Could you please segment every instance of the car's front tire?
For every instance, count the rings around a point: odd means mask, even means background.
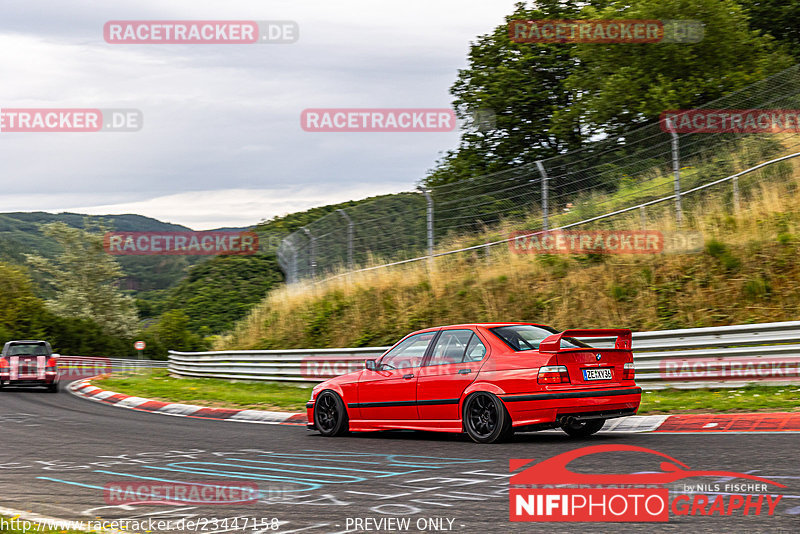
[[[347,413],[343,401],[337,394],[332,391],[326,390],[319,394],[314,405],[314,424],[316,428],[322,435],[327,437],[340,436],[346,434],[349,428],[349,422]]]
[[[582,438],[587,437],[599,431],[604,426],[606,419],[588,419],[590,420],[576,421],[568,423],[562,426],[562,430],[570,436],[576,438]]]
[[[511,425],[511,419],[501,400],[496,396],[487,392],[478,392],[469,396],[464,403],[462,417],[464,429],[471,439],[478,443],[494,443],[508,440],[513,434],[513,429]]]

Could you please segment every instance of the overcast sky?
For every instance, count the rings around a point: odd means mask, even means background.
[[[144,113],[144,127],[139,132],[53,133],[0,133],[3,192],[0,211],[71,211],[96,214],[138,213],[202,230],[222,226],[242,226],[309,207],[413,188],[443,151],[456,147],[459,133],[312,133],[301,130],[299,116],[304,108],[450,108],[449,89],[460,68],[464,68],[470,41],[500,25],[513,9],[514,0],[407,0],[403,2],[330,0],[170,0],[100,1],[4,0],[0,6],[0,108],[138,108]],[[300,39],[294,44],[244,45],[198,45],[106,44],[102,26],[109,20],[152,20],[294,20],[300,25]]]

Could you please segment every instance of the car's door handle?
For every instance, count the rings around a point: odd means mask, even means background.
[[[458,371],[458,374],[468,374],[472,372],[472,370],[470,369],[462,369]]]
[[[401,377],[404,379],[410,379],[414,377],[414,374],[406,374]]]

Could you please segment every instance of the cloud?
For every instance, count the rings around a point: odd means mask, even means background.
[[[197,200],[216,190],[220,209],[184,214],[199,228],[220,224],[241,226],[244,212],[254,222],[277,212],[311,207],[306,198],[322,204],[413,187],[433,165],[441,152],[457,145],[458,133],[308,133],[299,128],[300,111],[310,107],[450,107],[448,90],[465,61],[470,40],[495,28],[513,8],[514,1],[480,2],[413,0],[394,6],[389,17],[384,3],[369,1],[171,1],[140,0],[51,2],[32,0],[0,6],[0,74],[0,107],[80,107],[141,109],[145,127],[135,133],[0,133],[0,158],[3,162],[3,209],[16,211],[78,206],[94,212],[103,207],[126,205],[157,210],[164,199],[186,194]],[[296,20],[300,26],[300,41],[285,45],[110,45],[101,40],[104,22],[121,19],[215,19]],[[266,191],[262,205],[239,211],[240,197],[230,191]]]
[[[74,205],[70,207],[45,210],[55,212],[65,211],[98,215],[134,213],[189,227],[196,230],[206,230],[223,227],[248,227],[260,221],[322,205],[382,194],[396,193],[404,190],[403,184],[330,184],[302,188],[262,189],[236,189],[187,192],[135,201],[93,205]]]

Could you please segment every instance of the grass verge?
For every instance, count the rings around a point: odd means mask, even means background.
[[[155,370],[150,372],[135,374],[121,374],[92,382],[97,386],[120,393],[169,402],[193,404],[212,407],[273,410],[280,411],[303,412],[311,389],[275,383],[239,382],[204,378],[191,379],[170,377],[166,370]],[[770,411],[800,411],[800,386],[787,385],[783,386],[750,386],[733,389],[729,388],[686,390],[672,389],[643,392],[639,414],[645,415],[673,413],[724,413]]]
[[[684,413],[725,413],[748,412],[800,411],[800,386],[787,385],[785,386],[750,386],[738,388],[727,388],[684,390],[672,389],[647,391],[643,392],[639,414],[644,415]]]
[[[135,374],[116,374],[111,377],[92,381],[96,386],[127,395],[143,397],[166,402],[174,402],[221,408],[248,409],[258,409],[276,411],[301,412],[305,410],[305,404],[310,396],[311,389],[282,384],[224,380],[205,378],[175,378],[170,376],[166,370],[161,369]]]

